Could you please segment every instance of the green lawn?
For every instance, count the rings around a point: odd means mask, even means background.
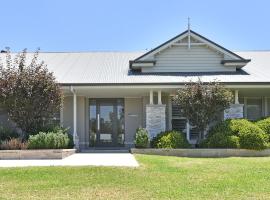
[[[141,163],[141,167],[133,169],[129,168],[95,167],[45,167],[0,169],[0,199],[106,199],[202,199],[270,199],[270,158],[229,158],[211,159],[164,157],[158,156],[136,155],[137,160]]]

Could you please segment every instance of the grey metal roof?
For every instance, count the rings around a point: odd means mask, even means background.
[[[63,84],[92,84],[96,85],[103,84],[171,84],[184,83],[193,80],[197,80],[198,76],[204,81],[211,81],[216,79],[222,82],[227,83],[270,83],[270,51],[248,51],[244,52],[234,52],[243,57],[251,60],[242,70],[235,73],[188,73],[154,74],[143,74],[131,72],[129,68],[129,61],[137,58],[146,52],[91,52],[69,53],[40,53],[40,59],[44,60],[47,65],[49,70],[53,72],[59,82]],[[30,52],[28,56],[31,56]]]

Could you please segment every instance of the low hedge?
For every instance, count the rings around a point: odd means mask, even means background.
[[[65,134],[61,132],[51,132],[47,133],[43,132],[40,132],[36,135],[30,135],[29,139],[28,140],[28,149],[64,149],[69,147],[69,139],[68,134]]]
[[[240,148],[239,137],[232,135],[225,135],[221,133],[216,133],[218,134],[214,134],[211,138],[210,136],[209,140],[207,144],[207,147],[212,148]]]
[[[255,121],[255,125],[256,125],[260,128],[266,133],[270,135],[270,117],[263,119],[256,122]]]
[[[206,148],[242,148],[247,149],[262,150],[267,148],[269,139],[268,135],[257,125],[245,119],[234,119],[230,120],[226,120],[219,123],[216,126],[212,127],[208,134],[206,139],[201,142],[199,146]]]
[[[167,132],[162,132],[152,139],[151,143],[151,147],[156,148],[186,148],[190,147],[190,146],[184,134],[180,132],[176,131],[165,131]]]
[[[240,147],[246,149],[262,150],[267,148],[269,139],[268,135],[261,129],[258,126],[254,125],[250,125],[248,126],[242,127],[239,131],[239,137]]]

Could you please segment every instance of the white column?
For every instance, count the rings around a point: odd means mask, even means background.
[[[150,100],[149,104],[151,104],[152,106],[153,102],[153,90],[150,90]]]
[[[238,91],[239,90],[235,90],[235,96],[234,94],[235,98],[235,104],[239,104]]]
[[[75,142],[77,138],[76,139],[77,133],[77,97],[75,91],[73,93],[73,138],[74,142]]]
[[[168,101],[168,117],[169,125],[168,130],[172,130],[172,97],[171,96],[167,97],[169,98]]]
[[[158,92],[158,104],[161,105],[162,105],[162,95],[160,94],[162,94],[160,89]]]
[[[63,99],[61,103],[60,112],[60,126],[63,127],[64,125],[64,106],[63,108],[64,105],[64,101],[63,103],[64,99]]]
[[[187,119],[186,126],[186,133],[187,141],[190,142],[190,125],[188,120]]]
[[[264,97],[264,116],[267,117],[268,115],[268,108],[267,101],[267,97]]]

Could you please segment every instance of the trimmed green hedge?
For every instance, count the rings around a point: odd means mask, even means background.
[[[248,126],[242,127],[239,131],[239,137],[240,147],[246,149],[262,150],[267,148],[269,139],[268,135],[261,129],[258,126],[254,125],[250,125]]]
[[[216,133],[218,134],[215,134],[211,137],[209,138],[208,145],[209,148],[240,148],[239,137],[232,135],[227,135],[220,133]]]
[[[265,133],[270,134],[270,117],[263,119],[256,122],[255,123],[258,127],[262,129]]]
[[[67,134],[60,132],[50,132],[46,133],[44,132],[40,132],[36,135],[30,135],[29,139],[28,140],[28,149],[64,149],[69,148],[69,142],[70,142],[68,134]]]
[[[167,132],[162,132],[152,139],[151,143],[151,147],[156,148],[186,148],[190,147],[190,146],[184,134],[180,132],[176,131],[165,131]]]
[[[264,127],[269,126],[265,120],[262,124],[260,121],[253,123],[245,119],[233,119],[231,120],[226,120],[219,123],[216,126],[212,127],[208,134],[206,139],[201,142],[199,146],[205,148],[242,148],[247,149],[262,150],[267,148],[269,139],[269,136],[265,133],[263,129],[260,128],[258,124],[262,125],[263,123]]]

